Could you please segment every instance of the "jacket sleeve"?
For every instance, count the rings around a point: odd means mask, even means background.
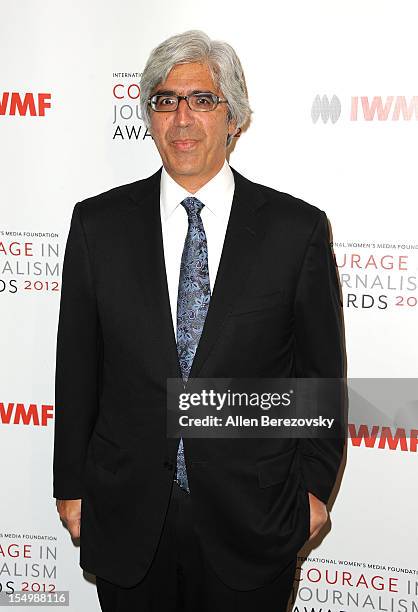
[[[327,218],[324,212],[320,211],[319,218],[313,230],[304,258],[299,277],[295,300],[295,360],[296,376],[300,378],[334,378],[343,379],[345,366],[342,309],[336,267],[330,244]],[[299,444],[303,476],[307,489],[326,504],[333,488],[341,461],[345,443],[344,432],[341,427],[336,438],[299,438]],[[343,420],[344,405],[335,405],[335,416],[341,424]]]
[[[88,444],[98,411],[98,379],[102,346],[91,265],[86,238],[83,228],[79,201],[74,207],[64,256],[56,352],[55,393],[55,428],[53,470],[53,496],[58,499],[82,499],[83,491],[82,483],[85,459]]]

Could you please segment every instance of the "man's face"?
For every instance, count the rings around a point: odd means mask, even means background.
[[[236,130],[235,124],[227,122],[227,104],[219,104],[214,111],[202,112],[190,110],[185,100],[181,100],[176,111],[168,112],[156,112],[150,109],[151,125],[151,132],[165,168],[171,177],[191,192],[195,192],[221,169],[226,155],[226,140],[228,133],[233,134]],[[216,87],[206,64],[190,63],[174,65],[166,80],[158,85],[151,94],[167,92],[183,95],[199,92],[212,92],[224,99],[222,92]]]

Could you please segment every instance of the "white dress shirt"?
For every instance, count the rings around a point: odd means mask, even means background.
[[[175,335],[177,331],[177,300],[181,258],[188,229],[188,218],[187,213],[181,202],[187,197],[196,197],[205,205],[200,213],[206,235],[208,248],[208,263],[211,293],[212,293],[217,273],[233,199],[235,186],[233,174],[226,160],[223,167],[213,178],[194,194],[190,194],[187,190],[173,180],[163,166],[161,177],[160,192],[160,211],[166,272],[172,318]]]

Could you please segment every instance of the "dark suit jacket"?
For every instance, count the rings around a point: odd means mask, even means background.
[[[143,578],[155,553],[170,498],[178,441],[166,436],[166,378],[181,378],[167,288],[159,208],[160,170],[150,177],[115,189],[75,204],[65,254],[57,344],[54,467],[54,498],[82,500],[80,566],[87,570],[124,587],[132,586]],[[190,373],[193,377],[343,377],[342,327],[337,276],[330,246],[326,214],[317,208],[291,196],[249,181],[234,170],[235,191],[220,264],[200,342]],[[309,536],[309,491],[326,503],[333,487],[344,447],[342,439],[250,439],[218,440],[185,438],[184,443],[190,488],[203,550],[219,577],[230,587],[247,591],[273,579]]]

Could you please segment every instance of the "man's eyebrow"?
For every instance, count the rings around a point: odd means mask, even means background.
[[[163,90],[159,89],[151,95],[179,95],[173,90]],[[202,93],[213,93],[208,90],[204,89],[197,89],[190,91],[187,95],[199,94]]]
[[[176,93],[172,90],[158,90],[151,95],[176,95]]]

